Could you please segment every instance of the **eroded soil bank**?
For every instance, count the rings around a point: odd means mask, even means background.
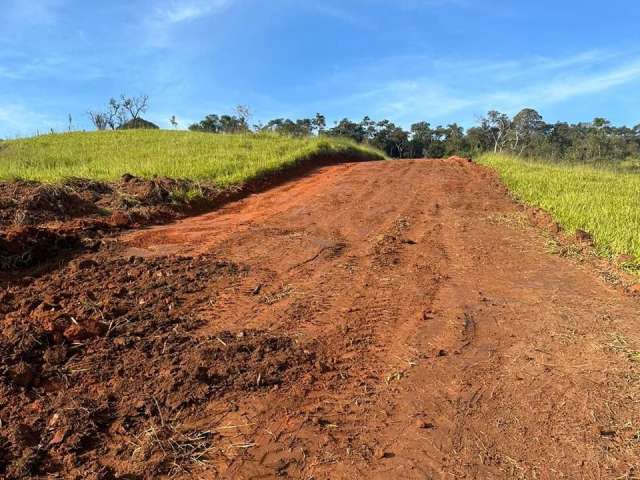
[[[0,385],[0,474],[10,479],[57,475],[61,478],[380,478],[637,478],[640,453],[640,375],[637,300],[614,287],[591,265],[558,254],[546,232],[533,226],[490,171],[464,160],[431,161],[412,160],[346,164],[325,167],[303,178],[229,204],[214,212],[116,237],[109,247],[84,253],[45,274],[11,279],[0,290],[2,377]]]

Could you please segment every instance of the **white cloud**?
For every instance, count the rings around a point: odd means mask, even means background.
[[[164,7],[158,7],[156,10],[156,21],[160,23],[175,24],[195,19],[209,14],[225,6],[229,0],[193,0],[191,1],[172,2]]]
[[[215,13],[219,13],[230,4],[233,0],[186,0],[182,1],[172,0],[155,7],[151,16],[144,20],[144,24],[147,34],[148,45],[155,47],[164,47],[169,43],[171,34],[174,29],[181,24],[199,19]]]

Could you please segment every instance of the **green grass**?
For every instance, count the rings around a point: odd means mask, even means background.
[[[343,156],[353,159],[380,159],[384,156],[378,151],[342,139],[326,138],[292,138],[270,134],[248,135],[216,135],[198,132],[130,130],[126,131],[80,132],[46,135],[30,138],[0,142],[0,180],[24,179],[55,183],[73,177],[79,177],[100,180],[116,180],[125,173],[147,178],[161,176],[211,182],[222,187],[233,185],[292,166],[302,161],[324,156]]]
[[[599,254],[607,256],[622,254],[632,255],[640,262],[640,174],[631,172],[617,171],[585,166],[552,164],[543,162],[526,161],[509,156],[488,154],[479,158],[479,162],[497,170],[503,181],[518,199],[546,210],[567,230],[571,232],[581,228],[592,235]]]

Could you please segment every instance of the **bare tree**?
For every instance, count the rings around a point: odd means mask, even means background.
[[[108,125],[113,131],[125,123],[127,119],[127,113],[123,108],[122,103],[115,99],[116,98],[111,98],[108,103],[106,112],[105,113],[105,117]]]
[[[148,95],[141,95],[138,97],[127,97],[123,94],[120,98],[120,104],[122,109],[129,114],[132,120],[137,120],[141,114],[146,112],[148,108]]]
[[[99,130],[105,130],[108,128],[115,130],[121,127],[128,122],[134,120],[138,120],[141,114],[147,111],[148,107],[148,95],[143,95],[136,97],[128,97],[122,93],[119,99],[113,98],[110,99],[104,112],[89,111],[88,114],[94,126]]]
[[[99,112],[89,111],[88,114],[92,123],[97,130],[106,130],[109,126],[107,115],[103,112]]]
[[[240,124],[244,127],[243,130],[249,130],[249,122],[252,115],[248,106],[244,105],[238,105],[235,109],[236,114],[238,119],[240,120]]]

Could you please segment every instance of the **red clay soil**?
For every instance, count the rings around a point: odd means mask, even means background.
[[[116,182],[102,182],[73,177],[60,184],[46,184],[30,181],[16,181],[0,182],[0,282],[16,272],[39,273],[84,251],[98,251],[104,244],[103,239],[127,229],[159,224],[213,210],[217,207],[276,186],[325,166],[372,159],[370,154],[354,151],[340,156],[321,154],[304,159],[282,171],[268,172],[246,182],[223,188],[211,183],[160,177],[145,179],[125,174]],[[189,195],[197,191],[196,197]]]
[[[218,211],[121,236],[111,249],[85,254],[48,274],[11,281],[0,290],[0,356],[0,474],[7,478],[166,478],[443,479],[456,478],[591,479],[640,478],[640,340],[638,332],[638,300],[615,289],[592,266],[551,252],[548,233],[532,225],[492,172],[470,162],[455,159],[442,161],[415,160],[356,163],[325,167],[309,176],[227,205]]]

